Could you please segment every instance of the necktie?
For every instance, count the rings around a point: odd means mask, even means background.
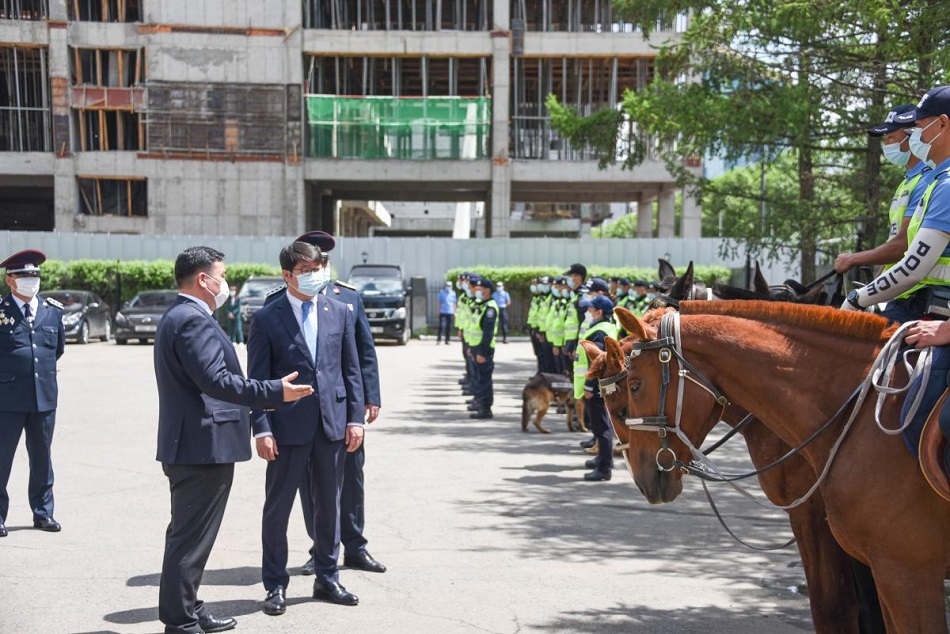
[[[27,302],[24,306],[24,316],[27,321],[32,324],[34,320],[32,313],[31,305]]]
[[[316,364],[317,346],[317,335],[315,327],[308,318],[309,313],[313,307],[313,302],[309,301],[302,302],[302,316],[303,334],[314,364]]]

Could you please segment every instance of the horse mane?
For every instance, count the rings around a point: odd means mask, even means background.
[[[821,332],[848,336],[857,339],[869,341],[878,341],[891,335],[897,329],[883,317],[867,313],[841,310],[829,307],[769,301],[721,301],[717,302],[695,301],[685,301],[680,303],[680,312],[685,315],[721,315],[802,327]]]

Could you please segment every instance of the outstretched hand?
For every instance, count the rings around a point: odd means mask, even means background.
[[[283,390],[283,402],[293,402],[310,395],[314,392],[313,387],[309,385],[297,385],[290,383],[298,376],[298,372],[294,371],[281,379]]]

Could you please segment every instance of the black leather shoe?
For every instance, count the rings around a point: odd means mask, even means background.
[[[481,408],[477,405],[477,404],[474,403],[467,405],[467,411],[471,412],[475,412],[480,411]]]
[[[309,557],[311,558],[302,566],[301,571],[301,575],[307,576],[311,576],[315,574],[315,562],[313,557]]]
[[[313,589],[313,598],[325,600],[341,605],[354,606],[358,604],[358,597],[351,593],[347,592],[345,588],[337,582],[330,582],[323,584],[316,580]]]
[[[9,534],[3,522],[0,522],[0,537],[5,537]]]
[[[344,565],[351,568],[358,569],[370,572],[383,573],[387,570],[386,566],[376,560],[366,551],[362,551],[356,554],[344,556]]]
[[[593,438],[587,439],[589,440],[581,441],[579,444],[581,448],[587,449],[592,448],[596,442],[596,439],[592,437]]]
[[[208,613],[204,613],[198,617],[199,625],[202,631],[208,634],[227,631],[236,627],[237,622],[235,618],[218,619]]]
[[[492,419],[494,414],[489,410],[483,410],[479,411],[475,411],[468,417],[471,419]]]
[[[465,378],[463,378],[458,380],[458,384],[461,385],[466,385],[468,384],[468,380]]]
[[[599,463],[599,459],[597,458],[591,458],[593,459],[588,459],[585,463],[585,467],[589,469],[594,469],[596,470]]]
[[[595,470],[591,472],[584,475],[584,480],[589,481],[608,481],[611,479],[612,475],[610,471],[605,471]]]
[[[273,616],[282,615],[286,610],[285,590],[283,586],[278,586],[267,593],[262,609],[265,614]]]
[[[62,526],[51,517],[44,517],[42,518],[34,518],[33,524],[34,528],[49,532],[59,532]]]

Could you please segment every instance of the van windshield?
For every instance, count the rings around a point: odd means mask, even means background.
[[[403,292],[402,281],[397,277],[372,277],[359,275],[350,278],[349,283],[356,288],[358,292],[369,295],[378,294],[391,294]]]

